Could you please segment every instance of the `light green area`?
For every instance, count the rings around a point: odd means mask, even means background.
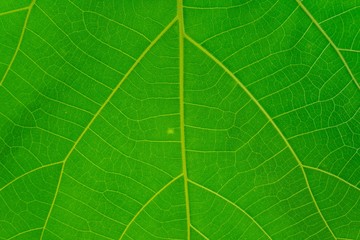
[[[131,1],[101,0],[45,0],[21,1],[7,0],[0,3],[0,239],[72,239],[193,239],[360,239],[360,86],[360,2],[356,0],[342,1],[284,1],[137,0]]]

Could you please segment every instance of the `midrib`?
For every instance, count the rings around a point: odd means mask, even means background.
[[[180,118],[181,143],[182,168],[184,179],[184,193],[186,208],[187,230],[187,239],[190,239],[190,211],[189,198],[188,185],[187,166],[186,161],[185,138],[185,134],[184,111],[184,38],[185,36],[183,16],[183,5],[182,0],[177,0],[177,14],[179,25],[179,84]]]

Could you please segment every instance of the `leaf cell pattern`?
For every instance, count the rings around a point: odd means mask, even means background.
[[[358,0],[341,1],[278,0],[256,1],[161,0],[157,1],[53,0],[7,0],[0,3],[0,239],[344,239],[360,239],[360,123],[360,86],[360,4]]]

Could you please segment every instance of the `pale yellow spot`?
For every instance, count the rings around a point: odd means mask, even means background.
[[[175,131],[174,128],[168,128],[167,130],[167,134],[171,135],[174,134]]]

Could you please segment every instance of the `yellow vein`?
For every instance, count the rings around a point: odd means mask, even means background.
[[[177,180],[183,176],[183,173],[181,174],[170,181],[159,190],[143,205],[133,217],[130,222],[129,222],[121,235],[119,239],[120,240],[124,237],[127,231],[131,225],[145,208],[162,192],[173,183]]]
[[[243,213],[250,219],[251,219],[258,228],[270,239],[272,239],[266,231],[261,227],[257,221],[244,210],[233,202],[216,192],[200,184],[189,179],[188,181],[194,185],[207,191],[215,195],[221,199],[225,201],[233,206],[237,209],[241,211]]]
[[[359,191],[360,191],[359,187],[356,187],[358,186],[352,184],[344,179],[334,174],[324,170],[317,168],[305,165],[304,164],[304,168],[310,169],[316,171],[318,171],[325,174],[337,179],[338,180],[342,182]]]
[[[191,224],[191,228],[201,236],[205,239],[208,240],[210,239],[208,238],[200,231],[192,225]]]
[[[358,88],[360,89],[360,86],[344,58],[339,49],[328,35],[323,29],[320,25],[312,15],[309,11],[303,4],[301,1],[302,0],[296,0],[299,5],[302,9],[307,15],[319,30],[325,37],[334,49],[338,55],[345,66],[352,79],[355,83]]]
[[[282,132],[271,117],[262,106],[245,86],[227,67],[207,50],[201,45],[194,40],[192,38],[185,34],[185,38],[189,40],[192,44],[198,48],[205,54],[210,58],[224,70],[243,90],[252,100],[266,117],[281,137],[288,148],[294,157],[300,167],[303,176],[308,190],[315,206],[322,220],[335,240],[336,238],[330,227],[322,214],[318,205],[312,192],[305,172],[304,167],[297,155]]]
[[[360,50],[349,49],[343,48],[339,48],[339,51],[344,51],[349,52],[360,53]]]
[[[158,41],[172,26],[177,20],[177,18],[174,18],[163,30],[150,44],[143,52],[127,72],[114,89],[95,114],[88,124],[84,129],[78,138],[74,143],[72,147],[64,159],[57,186],[51,206],[47,216],[45,222],[41,235],[40,239],[42,239],[49,219],[53,209],[58,193],[64,171],[65,166],[67,161],[79,143],[86,133],[105,107],[110,101],[120,87],[123,83],[128,77],[139,63],[150,50]]]
[[[62,164],[64,162],[60,161],[62,162],[57,162],[44,165],[41,166],[31,170],[17,177],[2,187],[0,188],[0,192],[4,189],[6,188],[18,180],[32,173],[42,169],[45,168],[56,165]]]
[[[187,239],[190,240],[190,208],[188,188],[187,164],[186,161],[185,137],[185,131],[184,108],[184,40],[185,32],[184,28],[183,9],[183,5],[182,0],[177,0],[177,13],[179,25],[179,84],[180,116],[181,146],[182,168],[184,176],[184,190],[186,210],[187,222]]]
[[[7,76],[9,71],[13,64],[15,60],[19,50],[25,33],[27,26],[29,18],[30,15],[34,5],[35,5],[36,0],[33,0],[30,5],[31,6],[27,7],[28,11],[26,16],[25,19],[21,34],[19,40],[18,44],[16,48],[12,58],[2,78],[0,82],[0,86],[2,85],[5,80],[5,79]]]
[[[28,6],[26,7],[25,7],[17,9],[12,10],[5,12],[0,13],[0,16],[2,16],[18,12],[26,10],[30,9],[29,8],[29,6]]]

